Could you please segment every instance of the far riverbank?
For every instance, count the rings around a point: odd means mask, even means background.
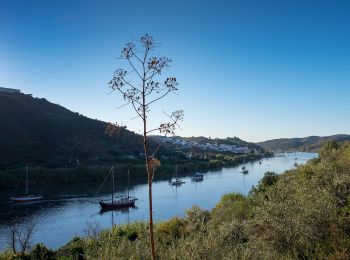
[[[104,180],[112,164],[107,165],[81,165],[78,167],[70,168],[66,167],[50,169],[36,166],[29,167],[29,188],[51,185],[59,185],[74,184],[92,182],[99,182]],[[162,164],[157,170],[156,174],[156,178],[160,180],[168,179],[173,173],[176,165],[178,165],[178,175],[184,175],[196,172],[205,172],[212,170],[220,169],[224,167],[233,167],[244,162],[251,162],[259,160],[267,156],[251,154],[247,155],[235,155],[217,154],[214,158],[203,160],[185,160],[181,159],[171,160],[167,159],[161,160]],[[113,164],[117,178],[124,178],[127,171],[130,170],[130,179],[146,179],[144,161],[143,159],[130,159],[117,161]],[[22,190],[25,184],[25,174],[26,168],[24,167],[0,172],[0,189],[9,189]]]

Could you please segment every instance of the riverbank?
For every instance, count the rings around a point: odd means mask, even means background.
[[[155,231],[158,259],[295,259],[299,258],[312,259],[350,259],[350,241],[349,222],[350,210],[350,189],[340,189],[340,187],[350,187],[350,145],[346,144],[342,147],[328,147],[320,152],[320,158],[313,159],[308,163],[295,169],[291,169],[280,175],[272,172],[266,173],[257,185],[246,195],[231,193],[224,195],[214,208],[207,210],[195,207],[187,211],[184,217],[174,217],[169,220],[156,223]],[[113,226],[115,227],[99,231],[93,228],[83,237],[76,237],[64,246],[55,251],[50,251],[41,246],[30,254],[35,255],[38,251],[48,255],[47,259],[100,259],[149,259],[147,228],[146,222],[135,222],[130,224]],[[10,257],[11,253],[2,253],[3,258]]]
[[[74,184],[90,182],[100,182],[104,180],[112,165],[92,165],[88,166],[80,165],[82,166],[71,168],[61,168],[49,169],[41,167],[29,167],[30,176],[29,181],[29,187],[37,187],[45,185],[57,185]],[[244,162],[248,162],[255,161],[268,156],[256,155],[242,155],[238,156],[220,155],[216,156],[206,160],[185,160],[177,159],[175,162],[168,159],[162,161],[161,165],[157,170],[155,178],[159,180],[169,179],[173,174],[176,163],[178,166],[178,173],[180,176],[198,171],[202,172],[206,172],[210,170],[219,169],[223,167],[232,167]],[[130,179],[146,179],[144,161],[141,159],[124,160],[114,163],[116,177],[124,179],[128,170],[130,171]],[[6,171],[0,171],[0,189],[14,189],[24,185],[25,168],[18,168]]]

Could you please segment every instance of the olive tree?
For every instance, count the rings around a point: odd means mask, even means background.
[[[183,110],[178,110],[171,113],[168,117],[167,122],[159,123],[158,127],[148,127],[149,114],[151,105],[173,92],[177,91],[178,82],[176,77],[168,77],[162,78],[162,72],[170,67],[172,60],[166,57],[153,55],[155,49],[159,47],[152,36],[146,34],[138,40],[130,42],[122,49],[120,59],[126,61],[128,69],[117,69],[112,79],[109,83],[109,87],[114,91],[119,92],[127,103],[125,104],[130,104],[136,113],[136,117],[140,118],[142,123],[143,141],[146,171],[148,178],[149,206],[149,236],[152,260],[156,258],[156,253],[153,229],[152,196],[152,183],[156,167],[160,165],[160,161],[156,159],[155,154],[159,147],[154,151],[150,151],[148,137],[151,132],[157,131],[162,134],[174,134],[178,121],[183,120]],[[108,128],[118,132],[118,124],[111,128],[111,124]]]

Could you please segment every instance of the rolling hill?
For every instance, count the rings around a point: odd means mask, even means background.
[[[340,134],[339,135],[327,136],[322,137],[318,136],[312,136],[301,138],[285,138],[269,140],[262,142],[256,143],[260,146],[267,150],[272,151],[279,151],[277,150],[286,151],[303,151],[314,152],[323,146],[326,142],[331,141],[335,141],[341,143],[346,141],[350,141],[350,135]]]
[[[30,95],[19,93],[14,94],[4,93],[0,93],[0,169],[5,169],[11,167],[23,166],[24,164],[39,165],[48,168],[60,167],[77,162],[87,162],[92,160],[107,161],[125,155],[138,155],[143,152],[142,141],[142,137],[124,128],[117,140],[105,134],[108,123],[88,118],[78,113],[73,112],[59,105],[51,103],[45,99],[41,98],[34,98]]]
[[[124,128],[117,137],[111,137],[105,133],[108,123],[87,117],[50,102],[43,98],[35,98],[30,95],[19,93],[8,93],[0,92],[0,171],[10,169],[22,167],[27,164],[32,167],[38,166],[49,169],[75,167],[79,165],[107,165],[118,160],[134,158],[143,164],[143,137]],[[263,152],[261,147],[253,143],[248,143],[238,138],[214,139],[203,137],[175,137],[173,138],[189,141],[194,141],[200,144],[209,143],[224,144],[249,147]],[[167,157],[181,156],[176,150],[177,146],[171,144],[162,146],[157,155]],[[150,138],[151,149],[155,149],[159,141],[155,138]]]

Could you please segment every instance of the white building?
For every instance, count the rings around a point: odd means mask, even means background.
[[[21,93],[19,89],[15,89],[7,88],[0,87],[0,92],[5,93]]]

